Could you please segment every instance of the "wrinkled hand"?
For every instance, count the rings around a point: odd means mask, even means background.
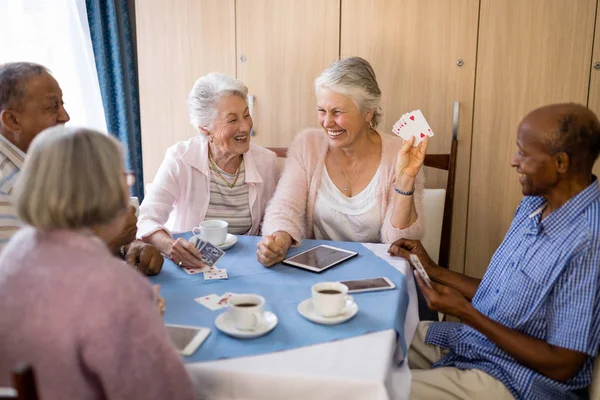
[[[146,275],[150,276],[158,274],[161,271],[164,261],[162,256],[158,250],[152,246],[139,240],[135,240],[128,246],[125,257],[125,261],[130,265],[135,267]]]
[[[417,147],[413,147],[415,137],[413,137],[409,140],[405,141],[397,156],[395,168],[396,178],[398,179],[402,176],[406,176],[414,178],[417,174],[422,166],[424,161],[428,143],[429,136],[426,136],[422,142]]]
[[[202,254],[192,243],[185,239],[180,237],[173,242],[167,253],[167,257],[173,261],[176,264],[183,267],[202,268],[206,265],[201,259]]]
[[[132,242],[136,239],[137,227],[137,218],[135,215],[135,207],[130,206],[126,216],[125,221],[124,227],[121,233],[109,243],[109,247],[114,255],[119,255],[121,247],[128,244]]]
[[[282,261],[285,257],[289,248],[292,243],[292,237],[287,233],[282,231],[278,231],[269,236],[264,236],[257,246],[257,260],[266,267],[269,267]]]
[[[445,285],[435,282],[431,282],[433,289],[430,289],[419,274],[415,270],[414,273],[415,279],[426,301],[428,306],[431,310],[454,316],[460,318],[468,308],[472,308],[472,304],[457,290]]]
[[[160,285],[154,285],[153,288],[153,292],[155,300],[155,303],[159,313],[163,317],[166,309],[166,303],[164,299],[164,298],[159,295],[160,289]]]
[[[433,261],[429,256],[420,241],[407,239],[399,239],[392,244],[388,250],[388,253],[393,256],[400,256],[410,262],[410,253],[417,255],[425,270],[431,279],[435,279],[436,273],[438,268],[442,268],[433,262]]]

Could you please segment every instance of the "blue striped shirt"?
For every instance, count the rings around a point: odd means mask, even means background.
[[[12,193],[24,162],[25,154],[7,139],[0,134],[0,252],[15,232],[22,226],[17,216],[12,197]]]
[[[545,341],[550,344],[584,353],[589,355],[579,373],[567,382],[555,381],[519,363],[515,359],[473,328],[459,323],[435,323],[430,326],[425,342],[452,350],[432,367],[455,367],[461,369],[479,369],[500,380],[515,397],[525,399],[575,399],[585,397],[591,380],[594,359],[598,352],[600,337],[600,189],[596,178],[592,184],[542,220],[541,214],[546,202],[542,197],[525,197],[519,205],[511,226],[502,243],[495,253],[472,302],[474,307],[488,317],[514,330]]]

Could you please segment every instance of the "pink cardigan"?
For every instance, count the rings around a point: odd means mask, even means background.
[[[313,227],[313,214],[317,192],[320,185],[328,147],[328,139],[320,129],[308,129],[300,132],[289,149],[284,170],[275,194],[266,210],[262,231],[264,235],[269,235],[277,231],[284,231],[290,234],[294,240],[299,242],[303,238],[314,238]],[[415,183],[414,199],[418,217],[414,224],[404,229],[393,228],[390,221],[393,205],[392,198],[397,195],[392,188],[395,178],[395,160],[403,142],[400,138],[390,135],[380,134],[382,142],[381,174],[377,192],[378,201],[381,206],[382,224],[380,234],[382,243],[391,243],[400,238],[421,239],[424,231],[423,212],[423,193],[425,181],[422,169],[418,174]]]
[[[9,385],[10,370],[20,362],[27,362],[32,365],[35,373],[40,397],[45,400],[60,399],[157,399],[193,399],[193,389],[180,358],[170,345],[147,279],[120,260],[112,256],[106,245],[95,236],[75,231],[63,230],[40,232],[30,227],[25,227],[14,235],[0,256],[0,387]]]
[[[137,238],[144,238],[159,230],[164,230],[168,233],[189,231],[203,221],[209,206],[210,194],[210,171],[208,159],[208,143],[197,136],[187,141],[180,142],[169,148],[152,184],[148,185],[146,195],[140,207]],[[279,167],[275,153],[252,143],[248,152],[243,155],[245,170],[245,181],[249,187],[249,202],[252,225],[248,235],[259,235],[265,208],[275,189],[279,176]]]

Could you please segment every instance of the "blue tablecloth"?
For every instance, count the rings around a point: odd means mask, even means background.
[[[256,260],[256,246],[261,237],[238,236],[238,243],[219,260],[217,267],[227,269],[229,279],[204,281],[203,274],[188,275],[167,258],[160,274],[150,278],[153,284],[161,284],[161,294],[166,300],[165,322],[179,324],[210,327],[212,332],[204,344],[191,356],[185,358],[184,362],[198,362],[268,353],[353,337],[387,329],[395,329],[399,336],[402,354],[406,354],[406,344],[404,338],[404,324],[409,301],[406,281],[403,274],[359,243],[304,240],[300,246],[290,249],[288,256],[295,254],[320,244],[327,244],[346,249],[357,251],[359,255],[319,274],[280,264],[267,269]],[[318,325],[307,320],[298,313],[297,307],[300,302],[311,296],[311,286],[318,282],[380,277],[389,277],[397,287],[393,290],[352,294],[360,310],[354,318],[342,324],[330,326]],[[266,300],[266,309],[276,314],[279,320],[275,329],[263,337],[252,339],[238,339],[230,337],[219,331],[214,324],[216,317],[227,309],[212,311],[194,301],[198,297],[213,293],[221,296],[224,292],[261,294]],[[179,235],[189,239],[191,233]]]

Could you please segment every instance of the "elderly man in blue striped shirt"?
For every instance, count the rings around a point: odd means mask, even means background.
[[[70,118],[64,107],[61,88],[56,80],[44,66],[28,62],[13,62],[0,65],[0,251],[20,226],[12,200],[12,190],[19,176],[28,148],[36,136],[47,128],[68,122]],[[133,211],[122,234],[110,246],[114,254],[123,256],[129,264],[134,265],[147,275],[157,274],[162,269],[163,259],[157,249],[147,244],[135,239],[137,219]]]
[[[419,242],[400,239],[390,247],[390,254],[408,258],[410,253],[416,254],[433,282],[431,289],[416,275],[417,282],[431,309],[459,317],[463,323],[421,321],[407,357],[413,374],[411,399],[502,399],[515,397],[522,399],[571,399],[586,398],[600,341],[600,187],[591,170],[600,152],[600,121],[588,108],[574,104],[556,104],[534,110],[520,123],[517,134],[517,152],[510,163],[518,174],[524,197],[517,210],[508,233],[494,255],[482,280],[475,279],[440,267],[433,263]]]

